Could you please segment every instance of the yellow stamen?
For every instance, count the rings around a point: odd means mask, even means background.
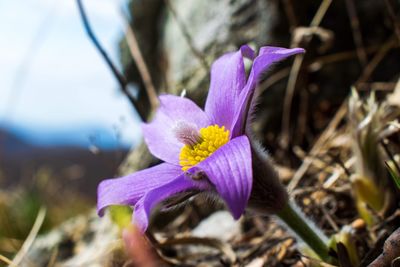
[[[229,141],[229,130],[226,130],[224,126],[220,127],[217,125],[212,125],[205,128],[200,128],[200,142],[192,146],[188,145],[184,145],[181,150],[179,157],[180,165],[182,166],[182,170],[185,171],[194,166],[208,157],[212,154],[219,148],[225,144]]]

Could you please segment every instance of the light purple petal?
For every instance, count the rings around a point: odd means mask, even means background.
[[[213,123],[223,126],[230,130],[232,129],[235,111],[237,107],[237,103],[240,92],[244,87],[246,83],[246,76],[243,59],[243,55],[251,59],[254,58],[254,52],[249,46],[243,46],[238,51],[226,54],[221,57],[214,62],[211,68],[210,88],[205,106],[205,111],[210,117]]]
[[[205,113],[192,101],[186,98],[170,95],[162,95],[160,98],[160,106],[153,121],[147,124],[142,124],[142,128],[145,141],[151,153],[158,158],[166,162],[179,165],[179,154],[183,144],[178,141],[173,130],[180,124],[185,123],[191,125],[199,129],[207,126],[211,124],[209,119]]]
[[[240,135],[244,133],[244,125],[252,98],[258,81],[263,73],[274,63],[281,61],[290,56],[301,53],[305,53],[305,50],[301,48],[297,48],[289,49],[277,47],[262,47],[259,54],[254,61],[248,80],[245,87],[241,92],[236,109],[238,111],[235,116],[233,129],[232,133],[232,137]]]
[[[233,139],[213,153],[210,157],[195,166],[199,168],[205,172],[209,179],[215,186],[218,193],[226,203],[231,211],[235,219],[238,219],[243,213],[249,199],[252,187],[252,161],[250,144],[248,138],[245,136],[241,136]]]
[[[254,60],[255,56],[256,58],[256,54],[255,52],[252,48],[247,45],[242,45],[240,48],[241,54],[242,52],[243,57],[245,57],[251,60]]]
[[[168,183],[161,186],[153,189],[147,192],[143,198],[138,201],[135,207],[134,212],[133,219],[136,223],[141,231],[145,232],[148,226],[151,210],[159,203],[178,193],[189,190],[194,189],[205,189],[206,185],[203,181],[196,182],[185,176],[185,174],[182,174],[173,180]]]
[[[109,179],[102,181],[98,187],[97,212],[102,216],[106,207],[112,205],[135,205],[138,200],[144,196],[145,192],[164,184],[168,183],[173,180],[182,173],[181,167],[166,163],[163,163],[158,165],[129,175],[121,178]]]
[[[303,53],[306,51],[302,48],[295,48],[291,49],[280,47],[269,46],[265,46],[260,48],[258,56],[261,56],[265,54],[290,54],[291,52],[291,55],[299,53]],[[300,52],[295,52],[298,51],[301,50]]]

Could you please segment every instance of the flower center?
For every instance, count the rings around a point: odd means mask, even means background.
[[[208,157],[218,149],[229,141],[229,130],[226,130],[224,126],[221,127],[217,125],[213,125],[200,129],[199,133],[200,137],[198,142],[194,144],[185,144],[182,148],[179,157],[181,167],[182,165],[182,170],[185,171],[194,166]]]

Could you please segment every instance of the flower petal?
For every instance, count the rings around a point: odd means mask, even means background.
[[[232,132],[232,137],[238,136],[244,133],[244,125],[247,118],[248,113],[256,85],[260,78],[263,73],[274,63],[282,60],[290,56],[301,53],[305,53],[305,50],[301,48],[297,48],[289,49],[277,47],[262,47],[260,50],[260,54],[255,58],[247,83],[245,87],[241,92],[239,97],[238,104],[235,109],[237,112],[235,117],[234,124]]]
[[[204,189],[208,186],[202,181],[197,182],[190,179],[185,174],[181,174],[173,180],[159,187],[153,189],[147,192],[143,198],[138,201],[135,207],[133,220],[135,221],[141,231],[145,232],[147,228],[149,223],[149,219],[151,211],[157,204],[170,197],[181,192],[193,189]]]
[[[286,54],[284,55],[291,54],[288,56],[293,55],[299,53],[303,53],[306,51],[302,48],[294,48],[290,49],[281,47],[265,46],[260,48],[258,56],[261,56],[265,54]]]
[[[147,124],[142,124],[142,128],[145,141],[151,153],[158,158],[166,162],[179,165],[179,154],[183,144],[178,141],[175,135],[174,130],[178,125],[184,123],[184,124],[193,125],[194,127],[199,129],[210,125],[210,121],[206,114],[192,101],[186,98],[170,95],[162,95],[160,98],[160,106],[153,121]]]
[[[240,92],[244,87],[246,83],[246,76],[243,59],[243,55],[251,59],[254,57],[254,52],[249,46],[242,46],[238,51],[226,54],[221,57],[214,62],[211,69],[210,87],[205,107],[205,111],[210,117],[213,123],[223,126],[230,130],[232,129],[235,111],[237,106],[237,102]]]
[[[196,165],[196,167],[204,171],[209,179],[215,186],[217,191],[227,204],[232,213],[234,218],[237,219],[242,215],[249,199],[252,187],[252,163],[250,143],[246,136],[240,136],[232,140],[220,148],[205,160]]]
[[[140,171],[121,178],[109,179],[103,181],[99,184],[98,188],[97,211],[100,216],[102,216],[106,207],[112,205],[135,205],[138,200],[149,190],[170,182],[182,173],[181,167],[166,163],[163,163],[156,166]]]
[[[247,45],[242,45],[240,48],[240,50],[243,56],[251,60],[254,60],[255,56],[256,58],[256,54],[255,52],[252,48]]]

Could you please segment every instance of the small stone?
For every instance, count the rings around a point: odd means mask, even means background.
[[[351,227],[355,229],[356,230],[364,229],[366,226],[366,224],[364,220],[360,218],[359,218],[355,220],[351,223]]]
[[[227,211],[219,211],[214,213],[205,219],[192,231],[192,235],[198,237],[206,237],[215,238],[219,239],[223,241],[228,241],[241,234],[241,226],[240,221],[234,220],[231,214]]]
[[[112,259],[117,245],[120,241],[120,234],[117,227],[111,220],[107,214],[103,218],[99,218],[94,210],[89,214],[76,217],[69,220],[47,234],[37,237],[37,238],[19,266],[32,266],[32,262],[36,266],[45,266],[51,261],[52,255],[55,255],[55,265],[66,267],[84,266],[93,267],[107,266]]]

